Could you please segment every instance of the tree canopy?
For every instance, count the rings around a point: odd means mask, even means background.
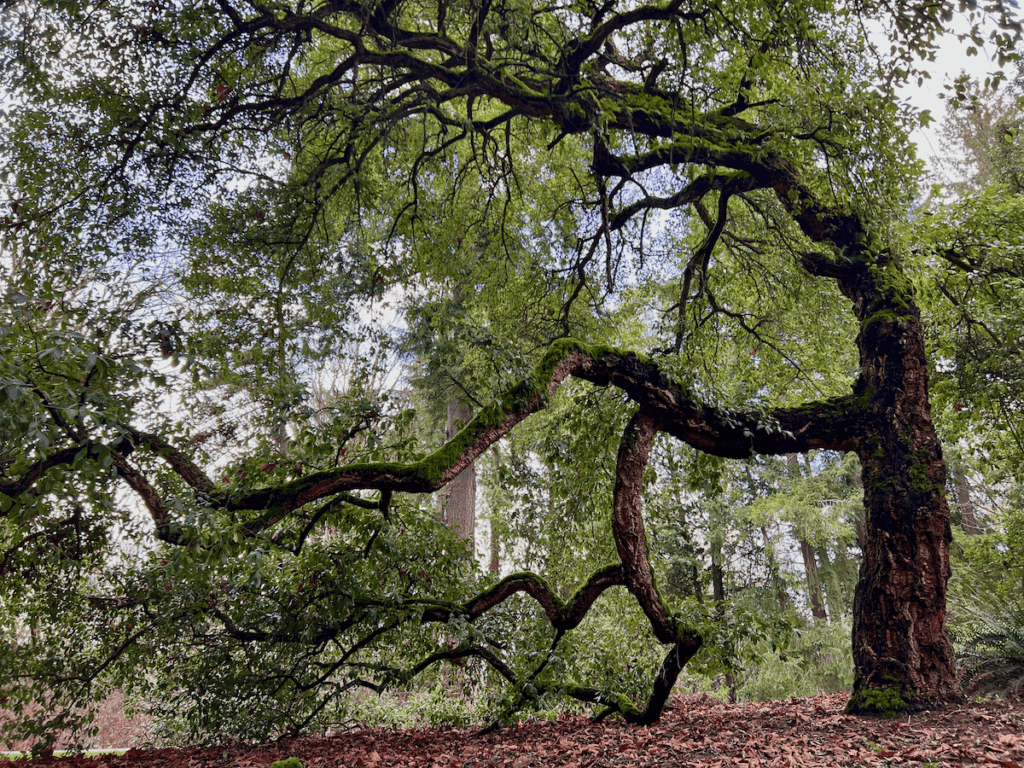
[[[56,695],[50,728],[75,718],[73,707],[110,685],[160,688],[166,708],[187,711],[197,728],[246,723],[235,735],[254,737],[331,720],[348,689],[399,686],[441,662],[478,661],[503,687],[505,713],[556,692],[641,722],[657,720],[681,668],[704,646],[725,641],[722,611],[659,589],[665,570],[652,553],[643,510],[682,477],[689,490],[720,482],[721,461],[824,450],[858,455],[865,497],[864,556],[854,604],[852,712],[927,708],[961,700],[944,619],[951,536],[944,460],[930,411],[924,327],[914,285],[917,230],[908,225],[921,170],[907,133],[923,119],[898,103],[894,89],[914,78],[958,9],[1005,59],[1020,30],[1003,4],[787,2],[550,3],[317,0],[216,2],[7,0],[2,15],[4,278],[0,379],[3,600],[11,645],[0,650],[9,701]],[[544,469],[552,490],[543,528],[580,561],[573,571],[551,543],[556,572],[480,576],[458,537],[439,523],[429,497],[506,437],[544,419],[522,469]],[[562,649],[612,587],[625,587],[644,629],[666,648],[639,706],[610,680],[594,686]],[[474,416],[440,448],[425,425],[432,407],[424,393],[440,382],[471,405]],[[588,471],[563,474],[569,455]]]

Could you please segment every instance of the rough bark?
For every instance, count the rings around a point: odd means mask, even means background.
[[[631,421],[624,432],[620,445],[616,471],[612,528],[617,550],[623,565],[627,588],[636,598],[650,621],[656,637],[664,644],[677,642],[677,628],[669,616],[655,586],[650,566],[642,511],[643,476],[647,466],[650,449],[657,431],[654,421],[648,417],[639,413]]]
[[[861,386],[872,395],[858,452],[863,470],[866,515],[865,548],[854,604],[853,651],[856,681],[848,709],[855,712],[880,712],[943,707],[963,700],[955,672],[953,651],[946,629],[946,600],[951,536],[949,511],[945,495],[945,464],[930,412],[923,326],[909,285],[902,289],[904,276],[885,254],[867,255],[864,268],[840,277],[839,286],[850,296],[862,327],[857,339],[861,358]]]
[[[624,713],[628,721],[648,725],[658,720],[680,671],[704,643],[700,636],[686,631],[672,619],[660,597],[650,565],[642,514],[643,506],[643,479],[658,426],[653,418],[643,412],[642,407],[628,423],[621,440],[617,459],[613,511],[613,532],[627,588],[636,598],[650,622],[655,635],[660,642],[673,645],[662,664],[646,708],[641,713]]]

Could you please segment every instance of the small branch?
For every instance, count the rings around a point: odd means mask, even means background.
[[[118,428],[128,435],[136,446],[144,446],[161,458],[191,487],[204,494],[213,494],[217,485],[184,453],[159,436],[138,430],[128,425],[118,424]]]
[[[110,454],[112,458],[114,467],[117,473],[140,498],[146,507],[156,527],[156,536],[158,540],[171,544],[182,544],[186,541],[179,532],[172,533],[170,518],[160,496],[144,476],[133,467],[124,456],[111,449]]]
[[[87,442],[82,445],[77,445],[59,450],[52,454],[34,463],[18,479],[0,479],[0,492],[11,498],[17,498],[29,491],[44,474],[55,466],[72,463],[79,452],[83,447],[88,450],[94,444]]]
[[[568,601],[562,601],[543,578],[533,573],[523,573],[511,574],[486,591],[468,601],[457,610],[437,608],[425,610],[422,620],[426,622],[447,622],[454,613],[461,613],[471,622],[516,593],[523,592],[530,595],[539,603],[554,628],[562,631],[571,630],[578,626],[598,597],[608,588],[625,584],[622,568],[616,564],[597,570],[573,595]]]
[[[84,441],[86,437],[82,430],[72,425],[66,421],[58,408],[52,403],[47,395],[38,385],[34,385],[31,390],[40,400],[54,422],[69,438],[80,442]]]

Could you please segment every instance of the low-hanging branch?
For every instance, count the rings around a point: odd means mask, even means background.
[[[620,388],[665,432],[705,453],[727,458],[745,458],[753,454],[784,454],[814,449],[855,450],[862,430],[865,398],[853,395],[766,412],[727,411],[703,404],[661,371],[654,360],[611,347],[587,345],[571,338],[554,342],[534,370],[533,375],[484,408],[444,446],[416,463],[358,463],[318,472],[277,485],[237,495],[220,489],[185,453],[160,437],[123,424],[118,426],[128,438],[108,447],[118,473],[141,498],[154,522],[157,539],[178,545],[192,541],[171,519],[155,487],[126,459],[135,449],[144,448],[164,461],[187,485],[203,496],[203,503],[231,511],[257,510],[261,513],[241,525],[240,532],[247,537],[259,535],[305,505],[355,490],[427,494],[442,488],[485,451],[529,415],[543,409],[568,375],[599,385]],[[48,470],[62,464],[71,464],[81,455],[78,447],[62,449],[35,463],[22,477],[1,481],[0,491],[13,499],[27,493]],[[98,442],[87,454],[98,456]],[[345,501],[360,503],[359,497],[348,496]]]
[[[563,601],[543,578],[535,574],[526,572],[514,573],[504,578],[491,588],[471,599],[456,609],[436,607],[427,609],[422,616],[422,621],[446,623],[454,615],[459,614],[472,622],[516,593],[526,593],[535,599],[544,611],[553,628],[562,631],[574,629],[578,626],[598,597],[608,588],[627,584],[621,565],[615,564],[597,570],[567,601]]]
[[[473,656],[484,660],[517,689],[525,690],[525,682],[530,682],[538,692],[558,692],[583,701],[607,705],[600,717],[616,711],[631,723],[650,724],[659,719],[680,671],[702,646],[703,637],[679,623],[659,593],[649,559],[643,517],[643,484],[651,449],[659,428],[656,420],[641,406],[624,429],[616,461],[612,529],[620,563],[597,570],[567,602],[560,599],[543,578],[531,573],[512,574],[459,607],[430,606],[419,614],[415,609],[372,630],[371,638],[414,620],[424,623],[447,623],[456,615],[471,623],[518,592],[524,592],[538,601],[556,634],[556,640],[578,626],[598,597],[611,586],[625,586],[634,597],[647,617],[656,639],[670,647],[659,669],[644,710],[638,710],[626,696],[558,680],[522,680],[488,648],[469,644],[433,653],[404,672],[390,671],[390,678],[407,681],[434,664]],[[216,614],[230,636],[243,641],[296,641],[280,633],[243,631],[234,625],[225,613]],[[324,642],[357,624],[359,619],[349,619],[340,626],[316,633],[316,642]],[[418,601],[402,601],[406,610]]]
[[[848,396],[765,413],[721,410],[696,401],[687,390],[664,375],[653,360],[609,347],[587,345],[572,339],[555,341],[528,380],[506,392],[498,401],[480,411],[460,432],[438,450],[418,462],[407,464],[376,463],[354,464],[312,474],[284,484],[235,497],[219,492],[213,497],[230,510],[278,510],[278,516],[264,516],[252,530],[270,525],[300,506],[343,491],[373,489],[426,494],[440,489],[523,419],[542,409],[568,375],[602,386],[613,385],[623,390],[657,422],[659,429],[704,452],[726,458],[746,458],[753,454],[782,454],[820,448],[851,451],[856,445],[862,413],[862,398]]]

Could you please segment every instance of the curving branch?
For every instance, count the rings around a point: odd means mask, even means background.
[[[643,475],[647,467],[651,448],[658,430],[655,421],[640,409],[631,419],[623,432],[617,458],[613,509],[612,532],[622,564],[627,589],[634,595],[649,620],[658,640],[666,644],[680,642],[680,633],[658,594],[650,566],[645,531],[642,516]],[[699,638],[694,641],[699,648]]]
[[[110,451],[113,465],[117,473],[144,503],[155,525],[155,532],[157,539],[169,544],[184,544],[187,539],[174,529],[172,520],[158,493],[143,475],[132,466],[123,455],[115,451]]]
[[[77,455],[84,448],[88,451],[93,444],[85,441],[85,443],[61,449],[31,464],[21,476],[14,479],[0,478],[0,493],[13,499],[17,498],[31,490],[39,479],[49,470],[61,465],[73,463]]]
[[[527,416],[546,407],[548,399],[569,375],[603,386],[612,385],[621,389],[657,422],[660,429],[702,451],[726,458],[746,458],[753,454],[782,454],[818,448],[854,450],[858,442],[865,403],[863,396],[848,396],[762,414],[740,411],[724,411],[701,403],[680,385],[666,376],[652,359],[609,347],[587,345],[571,338],[555,342],[537,366],[532,377],[506,392],[498,401],[482,409],[453,439],[421,461],[408,464],[384,463],[353,464],[316,473],[283,484],[231,498],[219,490],[212,498],[230,510],[266,510],[270,512],[245,527],[251,535],[304,505],[342,492],[360,489],[430,494],[441,488]]]
[[[643,712],[623,711],[623,716],[631,722],[649,724],[658,721],[680,671],[703,645],[703,637],[683,628],[671,616],[659,593],[650,565],[643,519],[643,481],[654,439],[659,429],[656,421],[641,408],[630,420],[623,432],[617,457],[613,509],[612,531],[621,560],[627,588],[634,595],[651,624],[656,637],[660,642],[673,646],[662,663],[646,708]]]
[[[673,195],[666,197],[644,197],[620,209],[611,219],[609,227],[613,231],[619,230],[639,212],[652,210],[673,210],[698,201],[712,191],[726,191],[730,194],[737,194],[754,190],[761,186],[746,172],[733,172],[727,173],[713,170],[708,173],[700,176]]]
[[[185,543],[155,487],[125,458],[131,450],[144,447],[160,458],[189,486],[204,496],[204,503],[231,511],[253,510],[260,513],[240,526],[241,534],[255,537],[304,505],[344,494],[340,500],[361,506],[378,505],[345,492],[360,490],[379,490],[383,498],[393,492],[430,493],[443,487],[486,450],[529,415],[546,407],[549,400],[568,376],[623,390],[664,431],[701,451],[726,458],[746,458],[753,454],[784,454],[812,449],[855,450],[860,438],[869,392],[763,413],[721,410],[704,404],[662,372],[654,360],[611,347],[587,345],[571,338],[554,342],[536,367],[533,375],[482,410],[451,440],[421,461],[410,463],[358,463],[318,472],[277,485],[237,495],[218,488],[188,455],[163,438],[123,424],[116,425],[129,439],[122,450],[110,449],[118,474],[143,501],[156,525],[158,538],[172,544]],[[62,449],[32,465],[20,478],[0,480],[0,492],[13,498],[28,492],[47,471],[61,464],[71,464],[88,443]]]
[[[200,492],[210,494],[215,490],[216,486],[200,467],[193,462],[187,455],[159,436],[139,430],[125,424],[117,424],[118,428],[128,435],[135,446],[145,447],[161,458],[190,486]]]
[[[471,623],[489,610],[515,594],[521,592],[528,594],[540,604],[555,630],[564,631],[576,628],[599,596],[609,587],[626,585],[625,575],[621,566],[615,563],[598,570],[567,601],[563,601],[552,589],[543,577],[527,572],[511,574],[486,591],[468,601],[457,609],[447,608],[431,608],[424,612],[422,621],[446,623],[454,613],[462,614]]]

